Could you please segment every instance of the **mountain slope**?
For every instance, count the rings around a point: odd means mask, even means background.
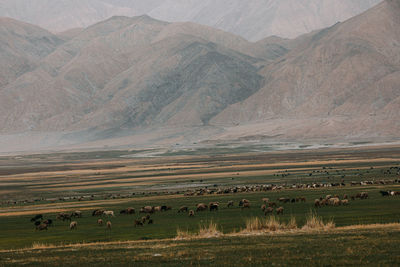
[[[261,72],[267,79],[265,86],[245,101],[230,107],[216,117],[212,122],[217,124],[229,122],[233,124],[254,121],[265,121],[272,118],[307,120],[313,118],[322,122],[313,126],[312,130],[306,125],[300,126],[304,128],[293,135],[317,136],[322,133],[333,136],[338,135],[391,135],[396,136],[400,126],[397,118],[400,114],[400,15],[399,0],[387,1],[356,17],[345,22],[300,38],[297,42],[298,46],[273,65],[264,68]],[[331,132],[324,132],[327,126]]]
[[[0,0],[0,16],[5,16],[35,24],[50,30],[58,32],[73,28],[81,28],[106,19],[114,15],[131,16],[147,14],[157,19],[173,22],[184,22],[189,21],[221,29],[241,36],[254,41],[273,35],[290,38],[318,29],[330,26],[339,21],[343,21],[364,11],[382,0],[339,0],[331,1],[309,0],[253,0],[249,1],[237,0],[142,0],[51,0]]]
[[[56,47],[62,43],[62,40],[50,33],[38,27],[11,19],[5,18],[0,18],[0,59],[1,63],[0,68],[0,88],[15,80],[17,78],[23,74],[36,68],[38,61],[54,51]]]
[[[96,129],[129,128],[171,124],[204,125],[214,116],[229,105],[245,99],[261,87],[263,77],[257,73],[259,67],[256,63],[262,63],[265,59],[252,56],[255,45],[248,42],[242,38],[211,28],[190,23],[181,23],[171,24],[155,20],[147,16],[131,17],[115,17],[92,26],[78,33],[74,38],[62,45],[40,62],[40,67],[24,75],[0,91],[1,111],[0,125],[2,133],[30,131],[55,131]]]

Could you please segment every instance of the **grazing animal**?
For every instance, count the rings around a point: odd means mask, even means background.
[[[98,209],[96,211],[95,209],[92,213],[92,216],[99,216],[103,215],[104,210]]]
[[[349,203],[348,199],[343,199],[345,200],[341,200],[341,204],[344,205],[348,205]]]
[[[249,202],[245,202],[245,204],[244,202],[241,208],[242,209],[246,208],[250,208],[250,203]]]
[[[203,211],[207,210],[208,206],[207,205],[203,203],[199,203],[198,205],[197,203],[196,209],[197,213],[199,211]]]
[[[266,209],[267,207],[264,203],[261,207],[261,210],[264,212]]]
[[[112,223],[109,221],[107,221],[106,226],[107,224],[107,229],[110,229],[110,231],[112,227]]]
[[[328,204],[332,206],[339,206],[341,204],[340,199],[336,197],[333,197],[328,200]]]
[[[142,223],[144,224],[146,222],[147,218],[145,216],[141,218]]]
[[[127,208],[125,209],[120,211],[120,214],[127,214],[125,215],[135,214],[135,209],[130,207],[131,208]]]
[[[109,216],[114,217],[115,217],[114,212],[112,211],[103,211],[103,215],[108,216],[106,217],[111,217]]]
[[[154,209],[155,212],[157,212],[161,211],[161,206],[155,206]]]
[[[143,226],[143,222],[140,220],[136,220],[134,221],[134,225],[135,227],[139,226]]]
[[[76,221],[72,221],[70,224],[70,230],[74,230],[75,229],[76,231],[78,223]]]
[[[43,221],[43,223],[49,226],[51,226],[53,223],[54,222],[50,219],[45,219],[47,220]]]
[[[37,214],[39,215],[35,215],[33,218],[32,217],[30,221],[33,222],[38,220],[42,220],[43,219],[43,215],[41,214]]]
[[[183,212],[188,212],[188,207],[187,206],[183,206],[179,208],[178,213]]]
[[[219,204],[217,203],[210,203],[209,208],[210,211],[215,211],[213,210],[217,211],[219,206]]]
[[[277,215],[282,214],[283,214],[284,208],[282,207],[280,207],[276,209],[276,213]]]
[[[315,199],[314,204],[315,207],[320,207],[321,206],[320,199]]]
[[[40,223],[42,224],[40,224],[36,226],[36,230],[43,231],[41,230],[46,230],[47,232],[48,228],[48,225],[46,224]]]
[[[269,202],[269,198],[262,198],[262,202],[266,204]]]
[[[71,217],[70,214],[63,213],[59,213],[57,216],[57,219],[60,220],[64,221],[67,220],[71,221]]]
[[[189,212],[189,217],[193,217],[195,213],[193,212],[195,211],[191,210]]]
[[[164,205],[162,206],[161,207],[161,211],[167,211],[172,209],[172,207]]]
[[[383,196],[390,196],[390,195],[389,191],[380,191],[380,194]]]
[[[82,212],[80,211],[75,211],[71,213],[70,217],[73,218],[71,217],[77,218],[81,218],[82,216]]]
[[[278,205],[274,202],[269,202],[268,205],[270,207],[275,207]]]
[[[150,213],[150,214],[154,213],[154,207],[150,206],[145,206],[140,209],[140,213]]]
[[[40,225],[41,223],[41,221],[35,221],[34,224],[36,227]]]
[[[265,210],[264,215],[266,216],[268,214],[272,214],[273,212],[273,208],[271,207],[267,207]]]
[[[242,199],[239,203],[240,208],[241,207],[246,203],[250,203],[250,201],[246,199]]]
[[[344,194],[343,199],[348,199],[348,195],[346,194]]]
[[[228,201],[227,206],[228,207],[233,207],[234,206],[234,202],[232,201]]]
[[[103,220],[102,219],[98,219],[97,222],[98,225],[101,226],[103,225]]]

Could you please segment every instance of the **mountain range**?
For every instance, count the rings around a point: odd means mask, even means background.
[[[154,19],[146,15],[133,17],[116,16],[88,27],[55,34],[36,26],[8,18],[0,18],[0,143],[3,150],[23,150],[28,144],[32,149],[75,144],[86,144],[86,146],[138,144],[142,145],[227,140],[357,140],[371,139],[394,140],[399,137],[400,93],[400,0],[386,0],[367,11],[344,22],[291,39],[271,37],[252,43],[242,37],[224,31],[193,23],[170,23]]]
[[[251,41],[257,41],[272,35],[288,38],[293,38],[313,30],[324,28],[359,14],[381,1],[381,0],[285,0],[201,0],[74,0],[0,0],[0,16],[12,18],[34,24],[53,32],[60,32],[76,28],[84,28],[115,15],[124,16],[136,16],[145,14],[160,20],[172,22],[192,22],[213,27],[239,35]]]

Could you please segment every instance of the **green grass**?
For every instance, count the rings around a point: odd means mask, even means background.
[[[400,246],[400,233],[399,229],[384,228],[380,229],[337,231],[322,233],[314,233],[237,237],[225,237],[219,238],[175,241],[171,240],[130,243],[124,244],[110,244],[81,247],[49,248],[42,248],[13,252],[0,252],[0,265],[9,266],[23,265],[36,266],[81,266],[83,262],[89,266],[228,266],[398,266],[400,262],[400,257],[398,253]]]
[[[308,190],[288,190],[280,192],[264,192],[177,198],[169,198],[145,201],[132,199],[129,203],[108,206],[104,208],[116,211],[116,217],[110,219],[114,227],[110,232],[96,225],[97,218],[91,216],[91,210],[83,211],[84,217],[78,220],[78,230],[72,231],[68,230],[69,222],[55,221],[55,226],[46,231],[37,232],[30,221],[31,216],[1,217],[0,224],[0,249],[21,248],[30,246],[36,242],[51,244],[89,242],[126,240],[159,239],[175,237],[177,229],[195,231],[202,224],[213,220],[225,234],[245,227],[247,218],[264,216],[260,209],[262,197],[269,197],[272,201],[280,197],[295,197],[304,196],[308,199],[306,203],[293,203],[281,204],[285,208],[284,215],[280,217],[284,221],[289,221],[291,216],[295,217],[299,225],[303,225],[310,210],[314,210],[313,203],[314,199],[328,194],[353,195],[362,191],[369,191],[370,199],[351,201],[349,206],[329,207],[320,208],[316,210],[317,214],[326,220],[333,219],[337,226],[360,224],[400,222],[400,215],[398,211],[400,201],[400,197],[384,198],[379,195],[379,188],[372,187],[362,188],[349,188],[341,189],[337,188]],[[132,206],[137,210],[143,205],[165,205],[173,206],[173,211],[157,213],[153,215],[154,225],[147,225],[142,228],[133,228],[133,220],[142,216],[142,214],[128,215],[120,215],[119,211],[124,208]],[[202,202],[207,203],[211,201],[218,201],[222,204],[220,210],[216,212],[198,212],[194,218],[189,218],[186,213],[177,213],[178,208],[185,205],[194,210],[196,204]],[[237,205],[241,198],[249,199],[252,204],[251,209],[241,210]],[[235,200],[235,207],[227,209],[226,204],[230,200]],[[45,217],[55,220],[56,214],[46,214]]]

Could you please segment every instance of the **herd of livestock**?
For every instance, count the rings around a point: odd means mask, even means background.
[[[346,193],[341,199],[338,195],[327,195],[314,200],[314,204],[315,208],[320,208],[326,206],[338,206],[342,205],[347,206],[352,201],[358,199],[362,200],[370,198],[367,192],[362,192],[355,195],[348,196]],[[284,213],[284,208],[281,204],[302,202],[306,202],[306,198],[302,196],[294,198],[280,197],[275,201],[272,201],[268,198],[262,198],[261,210],[265,216],[273,214],[275,210],[276,215],[280,215]],[[165,212],[173,210],[171,206],[163,205],[159,206],[144,206],[139,209],[138,213],[147,215],[134,220],[134,226],[136,227],[154,223],[153,219],[151,215],[158,212]],[[221,205],[220,202],[212,202],[208,203],[198,203],[193,210],[186,206],[182,206],[176,211],[179,213],[187,213],[189,217],[194,217],[195,213],[209,210],[211,212],[218,211]],[[62,212],[57,215],[56,219],[58,220],[70,222],[69,228],[72,230],[77,229],[78,223],[75,219],[82,218],[82,211],[74,211],[70,213]],[[36,230],[48,230],[48,227],[53,225],[53,219],[44,219],[43,215],[40,214],[33,217],[30,221],[34,223]],[[104,217],[111,218],[116,216],[113,210],[109,210],[97,209],[92,211],[92,217]],[[242,209],[251,209],[251,202],[245,198],[239,201],[238,206]],[[132,215],[137,213],[134,207],[129,207],[119,211],[119,215]],[[398,191],[380,191],[381,196],[399,196],[400,192]],[[112,225],[111,221],[104,222],[102,218],[99,218],[96,223],[100,226],[106,225],[107,229],[111,229]],[[226,203],[226,207],[230,208],[235,206],[234,201],[231,200]]]

